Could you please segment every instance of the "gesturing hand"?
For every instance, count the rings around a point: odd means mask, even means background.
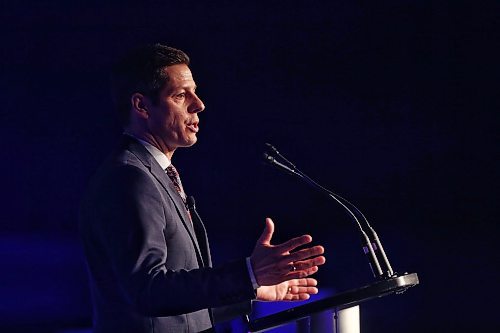
[[[308,300],[311,295],[319,293],[317,287],[316,289],[317,282],[314,278],[305,278],[303,279],[295,279],[283,282],[277,285],[269,286],[262,286],[257,289],[257,300],[264,301],[299,301]]]
[[[306,235],[291,239],[279,245],[271,245],[271,241],[274,231],[274,224],[270,218],[266,218],[266,228],[258,240],[250,259],[255,277],[259,286],[272,286],[281,284],[282,282],[294,279],[302,279],[318,271],[318,266],[324,264],[326,260],[322,255],[325,249],[321,246],[316,246],[303,249],[293,252],[289,252],[300,246],[310,243],[312,240],[312,236]]]

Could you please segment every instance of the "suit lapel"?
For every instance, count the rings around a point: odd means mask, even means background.
[[[125,135],[125,140],[127,140],[128,149],[138,157],[145,166],[149,169],[152,174],[164,188],[168,195],[174,203],[178,214],[184,226],[187,230],[193,244],[195,248],[200,267],[204,267],[204,260],[197,239],[196,234],[182,199],[166,173],[147,150],[144,146],[131,137]]]

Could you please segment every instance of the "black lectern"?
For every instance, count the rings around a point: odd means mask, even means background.
[[[325,333],[329,332],[342,333],[359,332],[359,311],[356,306],[365,301],[395,293],[400,294],[410,287],[417,285],[419,281],[416,273],[411,273],[378,281],[360,288],[340,293],[330,297],[306,304],[264,317],[259,318],[249,323],[248,330],[251,332],[260,332],[286,324],[293,321],[297,322],[297,332],[303,333],[308,332],[318,332]],[[322,317],[324,322],[324,315],[331,316],[330,323],[326,323],[315,322],[315,317],[323,313]]]

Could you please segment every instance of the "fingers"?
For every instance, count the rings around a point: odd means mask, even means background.
[[[296,279],[288,281],[289,287],[300,286],[317,286],[317,280],[313,278],[304,278],[300,279]]]
[[[287,274],[284,278],[285,280],[298,279],[302,279],[314,274],[318,271],[318,267],[316,266],[314,266],[307,269],[298,271],[292,271]]]
[[[288,281],[289,286],[288,290],[293,293],[307,292],[308,290],[314,292],[318,291],[317,290],[316,285],[317,287],[317,280],[313,278],[304,278],[302,279],[296,279]]]
[[[287,294],[284,299],[288,301],[302,301],[307,300],[310,298],[310,294],[304,293],[300,293],[302,294]]]
[[[295,268],[295,270],[305,270],[315,266],[319,266],[324,264],[326,262],[326,258],[323,256],[320,256],[304,261],[297,261],[292,263],[292,264]]]
[[[310,294],[317,294],[318,292],[318,288],[314,287],[299,287],[295,286],[290,288],[289,293],[293,295],[294,294],[301,294],[305,293]]]
[[[313,257],[320,255],[324,253],[324,248],[321,246],[315,246],[313,247],[297,251],[290,254],[287,258],[290,262],[294,262],[303,260],[308,258]]]
[[[326,258],[323,256],[319,256],[306,260],[292,262],[288,262],[286,266],[283,270],[287,270],[290,272],[286,276],[287,279],[301,279],[313,274],[314,274],[319,270],[318,266],[322,265],[326,262]],[[287,260],[291,260],[293,254],[288,256],[287,255]],[[319,245],[319,251],[324,252],[324,249]],[[306,253],[307,251],[298,256],[300,257]],[[314,254],[317,252],[310,252]]]
[[[298,247],[309,243],[312,241],[312,237],[309,235],[302,235],[304,236],[297,237],[289,240],[284,243],[281,244],[276,246],[277,247],[283,252],[287,252],[292,250]]]
[[[279,245],[272,245],[271,242],[274,231],[274,223],[270,218],[266,218],[264,230],[259,238],[250,258],[250,262],[256,279],[258,284],[262,286],[270,286],[279,284],[285,281],[304,278],[317,272],[319,266],[324,264],[326,260],[323,254],[325,249],[321,246],[316,246],[295,250],[298,247],[309,243],[313,240],[311,236],[305,235],[291,239]],[[294,249],[296,252],[289,252]]]
[[[317,282],[314,278],[305,278],[303,279],[297,279],[289,281],[289,287],[285,296],[284,299],[290,301],[300,301],[309,299],[311,295],[318,294],[318,288],[316,288]]]
[[[263,232],[259,238],[257,243],[259,244],[270,245],[271,240],[274,232],[274,224],[271,218],[266,218],[265,222],[266,224],[265,228]]]

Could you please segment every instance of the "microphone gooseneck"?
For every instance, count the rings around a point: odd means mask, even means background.
[[[273,145],[266,143],[270,152],[264,152],[264,160],[275,167],[289,174],[297,177],[312,187],[327,195],[341,205],[357,225],[362,238],[363,250],[368,257],[374,276],[377,277],[389,278],[396,275],[392,268],[379,238],[377,234],[370,224],[365,216],[356,206],[346,199],[322,186],[301,171],[291,162],[282,155]],[[371,241],[362,226],[360,220],[364,223],[366,227],[370,232],[372,239]],[[375,249],[381,258],[384,265],[384,270],[382,270],[380,263],[375,252]]]

